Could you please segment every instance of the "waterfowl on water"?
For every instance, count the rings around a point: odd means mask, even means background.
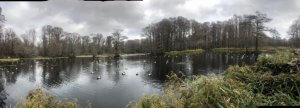
[[[98,75],[97,80],[101,79],[101,76],[99,76]]]
[[[139,75],[139,73],[136,73],[136,75]]]
[[[91,74],[94,74],[94,72],[91,72]]]
[[[151,76],[151,73],[149,73],[148,76]]]
[[[122,75],[125,75],[125,72],[123,72]]]

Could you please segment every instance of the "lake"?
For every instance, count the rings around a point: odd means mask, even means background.
[[[25,60],[15,63],[1,63],[0,68],[0,101],[1,106],[14,106],[20,99],[24,99],[30,90],[38,87],[42,88],[49,93],[54,96],[62,99],[66,98],[71,99],[75,99],[83,106],[87,106],[88,103],[91,103],[93,107],[117,108],[124,107],[131,101],[138,99],[141,96],[154,93],[161,93],[162,84],[166,81],[166,77],[172,70],[176,73],[182,73],[187,76],[198,75],[204,75],[217,73],[221,73],[230,65],[243,65],[255,63],[257,55],[253,53],[221,53],[205,52],[205,53],[194,55],[188,55],[169,57],[152,57],[144,55],[134,56],[124,56],[119,59],[107,58],[92,59],[92,58],[61,59],[41,60]],[[101,79],[97,79],[97,77],[101,77]]]

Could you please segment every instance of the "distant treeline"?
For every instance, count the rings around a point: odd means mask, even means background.
[[[262,46],[291,46],[300,47],[300,40],[299,42],[300,35],[300,23],[299,19],[291,26],[290,33],[293,36],[289,39],[281,39],[276,29],[267,27],[264,24],[272,20],[266,16],[268,15],[258,12],[254,13],[256,14],[250,15],[235,15],[227,21],[207,22],[201,23],[194,20],[189,20],[183,17],[179,17],[164,19],[156,23],[151,24],[144,28],[144,35],[147,39],[149,52],[156,53],[161,53],[175,50],[196,49],[203,48],[201,49],[224,48],[243,48],[247,49],[251,48],[257,49]],[[265,35],[269,31],[270,36]]]
[[[207,22],[202,23],[182,17],[179,17],[164,19],[158,22],[149,25],[143,29],[142,39],[130,40],[126,40],[127,37],[123,35],[121,29],[115,29],[110,36],[104,36],[100,33],[94,33],[90,35],[82,36],[77,33],[69,33],[64,31],[63,28],[49,25],[45,25],[42,29],[40,37],[38,39],[35,29],[27,30],[24,34],[17,36],[13,29],[4,27],[6,19],[4,15],[2,15],[0,7],[0,58],[13,57],[34,57],[38,56],[57,57],[74,57],[78,55],[118,54],[121,53],[147,53],[160,54],[166,52],[177,50],[197,49],[228,48],[257,48],[263,46],[287,46],[300,47],[300,18],[293,23],[288,33],[291,35],[291,39],[281,39],[276,29],[267,28],[264,24],[272,20],[266,16],[268,15],[257,12],[253,15],[243,15],[241,16],[235,15],[230,19],[225,21]],[[270,32],[271,36],[266,36],[265,31]]]

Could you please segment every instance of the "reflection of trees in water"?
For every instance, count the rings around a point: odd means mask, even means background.
[[[151,58],[151,62],[148,64],[151,65],[151,69],[152,69],[150,74],[152,75],[150,76],[152,79],[156,79],[162,81],[166,80],[166,75],[168,75],[172,70],[172,66],[170,65],[171,63],[166,64],[166,63],[168,59],[168,57],[160,56],[155,56]]]
[[[92,64],[92,71],[98,76],[102,76],[102,74],[103,74],[101,69],[102,69],[99,64],[101,63],[99,59],[93,59]]]
[[[54,59],[52,60],[47,60],[41,61],[42,66],[43,70],[42,75],[42,82],[48,87],[57,87],[64,83],[73,81],[74,80],[79,77],[80,67],[81,63],[78,61],[74,59]]]
[[[36,62],[33,60],[23,60],[21,64],[21,66],[19,66],[19,68],[22,73],[22,74],[26,74],[29,76],[29,80],[30,82],[34,82],[36,81],[35,77],[36,79],[35,75],[36,77],[36,67],[35,69],[36,65]]]
[[[215,73],[223,72],[229,65],[236,65],[251,64],[255,63],[257,57],[258,56],[253,53],[222,53],[206,52],[201,54],[185,56],[187,55],[168,57],[160,56],[149,58],[152,60],[149,65],[151,65],[151,74],[153,75],[149,76],[153,79],[156,79],[162,81],[167,80],[166,75],[170,74],[171,71],[181,76],[180,72],[187,76],[192,75],[202,74]]]
[[[123,70],[122,71],[123,67],[123,63],[122,65],[120,58],[110,58],[112,59],[108,59],[107,62],[107,68],[106,68],[108,75],[108,77],[112,79],[112,81],[116,82],[114,83],[116,84],[120,81],[121,77],[120,76]]]
[[[237,65],[252,64],[256,61],[257,55],[256,55],[253,53],[219,53],[208,52],[198,55],[192,55],[191,57],[193,61],[192,64],[193,69],[194,67],[194,73],[199,74],[206,74],[211,72],[215,73],[222,72],[230,65]]]
[[[3,108],[4,108],[6,104],[5,101],[7,98],[7,94],[4,88],[4,82],[5,78],[4,80],[4,74],[0,74],[0,107]]]
[[[5,107],[5,100],[6,100],[8,95],[5,90],[4,85],[5,82],[5,85],[11,85],[16,83],[17,79],[21,72],[27,72],[31,69],[28,68],[29,65],[32,65],[33,62],[29,62],[21,60],[22,61],[16,62],[12,62],[0,63],[0,95],[0,107]]]
[[[20,67],[18,63],[17,63],[11,62],[13,63],[7,63],[3,64],[3,63],[1,64],[2,68],[1,72],[4,73],[5,80],[8,85],[11,84],[12,84],[16,83],[18,75],[20,74],[21,70],[18,68]]]

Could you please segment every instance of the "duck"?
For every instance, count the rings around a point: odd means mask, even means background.
[[[139,73],[136,73],[136,75],[139,75]]]
[[[125,75],[125,72],[123,72],[122,75]]]
[[[148,76],[151,76],[151,73],[149,73]]]
[[[91,72],[91,74],[94,74],[94,72]]]
[[[101,79],[101,76],[99,76],[98,75],[97,80]]]

